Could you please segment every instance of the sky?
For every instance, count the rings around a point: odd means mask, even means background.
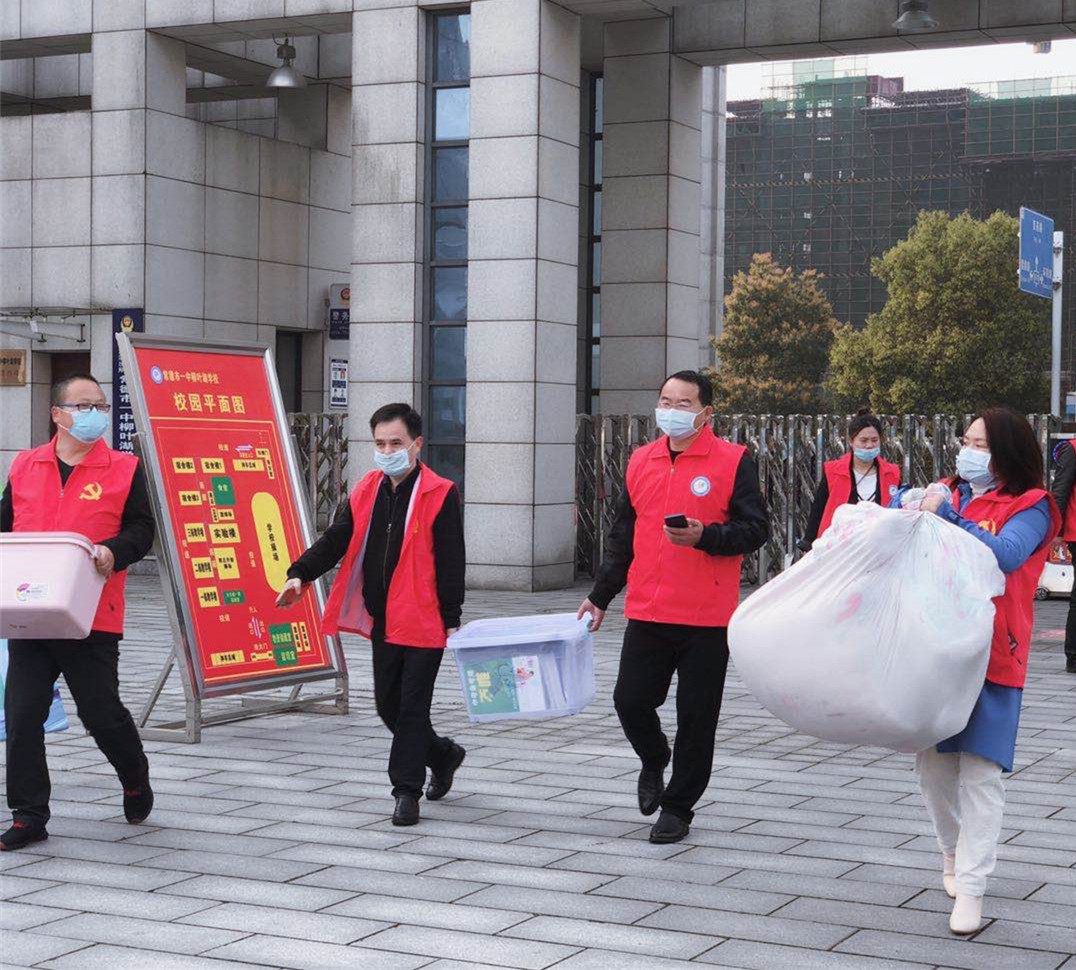
[[[855,60],[867,66],[863,73],[905,78],[905,90],[959,87],[965,84],[1053,76],[1076,77],[1076,40],[1054,40],[1050,54],[1034,54],[1030,45],[1023,43],[861,55]],[[772,70],[780,74],[781,64],[731,64],[727,71],[729,101],[758,98],[763,86],[763,77]],[[839,58],[839,65],[852,64],[852,58]]]

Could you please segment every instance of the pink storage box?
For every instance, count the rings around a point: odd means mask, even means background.
[[[94,544],[82,534],[65,532],[19,532],[0,535],[0,637],[11,639],[83,639],[90,631],[105,581],[96,569],[93,560]]]

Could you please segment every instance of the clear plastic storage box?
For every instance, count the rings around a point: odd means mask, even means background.
[[[96,571],[93,559],[94,544],[82,534],[62,532],[17,532],[0,535],[0,637],[11,639],[83,639],[89,634],[106,579]]]
[[[477,620],[469,623],[449,639],[447,647],[454,651],[465,703],[472,722],[518,718],[533,719],[554,717],[579,713],[595,697],[593,638],[589,632],[589,619],[576,619],[575,613]]]

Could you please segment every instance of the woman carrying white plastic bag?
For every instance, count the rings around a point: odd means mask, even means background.
[[[995,623],[986,679],[966,727],[956,735],[916,755],[920,785],[943,855],[943,880],[947,893],[956,900],[949,925],[954,933],[967,934],[978,931],[987,879],[994,867],[1004,808],[1003,771],[1011,772],[1034,616],[1034,595],[1050,542],[1060,529],[1060,516],[1053,500],[1044,489],[1043,459],[1032,429],[1023,416],[1005,407],[985,410],[968,426],[957,461],[957,476],[945,482],[951,496],[932,492],[921,499],[920,510],[934,513],[980,540],[993,552],[1006,579],[1005,592],[995,600]],[[892,500],[894,505],[902,504],[903,493]]]

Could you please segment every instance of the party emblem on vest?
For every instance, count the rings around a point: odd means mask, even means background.
[[[79,496],[79,500],[86,500],[95,501],[100,500],[102,493],[102,486],[97,482],[90,482],[84,486]]]
[[[711,488],[711,484],[708,478],[704,476],[698,476],[690,483],[690,489],[694,495],[701,497],[707,495]]]

